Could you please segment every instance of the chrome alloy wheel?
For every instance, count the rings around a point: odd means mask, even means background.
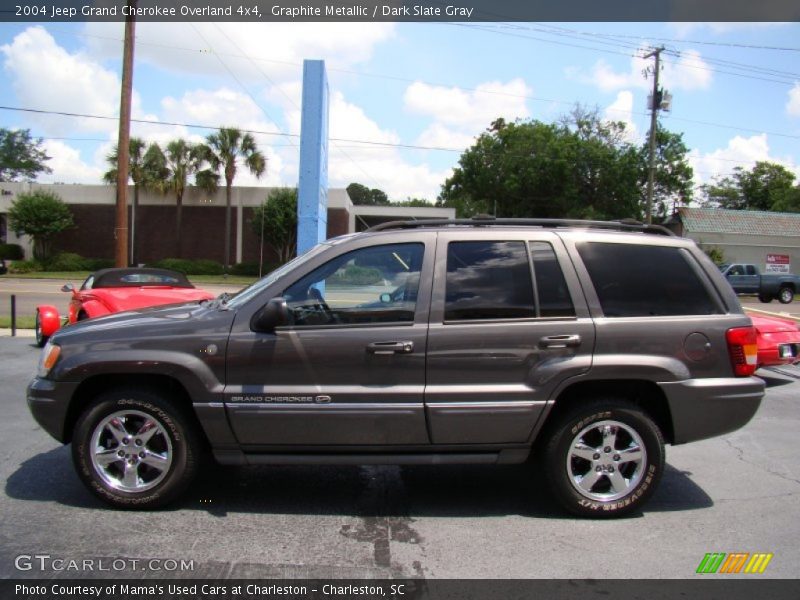
[[[93,431],[90,448],[92,466],[105,483],[114,489],[125,492],[142,492],[152,488],[162,481],[169,471],[173,458],[172,443],[163,425],[154,416],[135,410],[126,410],[113,413],[99,422]]]
[[[572,440],[566,462],[567,471],[571,484],[581,495],[590,500],[604,502],[617,500],[624,497],[638,485],[644,474],[647,462],[647,455],[643,441],[634,429],[624,423],[613,420],[597,421],[582,429]]]

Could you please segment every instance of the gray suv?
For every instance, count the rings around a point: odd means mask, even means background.
[[[188,486],[208,449],[219,463],[236,465],[367,464],[504,464],[532,462],[532,476],[544,478],[562,507],[581,516],[617,516],[639,510],[655,489],[665,467],[664,443],[680,444],[730,432],[748,423],[764,394],[764,382],[753,376],[756,366],[756,334],[727,281],[696,245],[659,227],[625,222],[483,219],[395,222],[324,242],[235,295],[209,301],[123,313],[82,322],[57,331],[43,351],[38,374],[27,390],[29,407],[39,424],[61,443],[70,443],[77,472],[91,491],[115,507],[157,508],[173,500]]]

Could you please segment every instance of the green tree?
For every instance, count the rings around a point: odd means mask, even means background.
[[[8,213],[10,227],[18,234],[25,234],[33,238],[34,250],[34,258],[45,263],[51,256],[53,236],[74,226],[73,216],[69,207],[57,194],[42,190],[37,190],[32,192],[20,194],[10,207]]]
[[[737,210],[788,211],[800,211],[800,200],[798,187],[794,185],[795,175],[782,165],[766,161],[758,161],[751,170],[746,170],[741,167],[736,167],[731,175],[716,179],[712,184],[704,186],[702,190],[705,205]]]
[[[51,159],[41,147],[42,139],[32,139],[29,130],[12,130],[0,127],[0,182],[15,181],[19,179],[32,180],[36,178],[39,173],[49,173],[53,171],[44,162]]]
[[[190,178],[194,176],[198,186],[209,191],[216,191],[218,175],[209,169],[205,168],[208,155],[208,148],[201,144],[193,144],[183,139],[177,139],[169,142],[163,152],[156,144],[152,147],[160,154],[153,158],[153,163],[157,163],[164,176],[159,178],[157,186],[162,193],[174,193],[176,200],[176,224],[175,235],[176,257],[182,257],[182,221],[183,197],[188,186]]]
[[[297,238],[297,205],[298,193],[296,188],[281,188],[272,191],[262,205],[255,209],[251,225],[252,229],[256,235],[271,247],[278,257],[281,263],[285,263],[293,257],[296,252]]]
[[[213,171],[222,170],[226,185],[226,211],[224,235],[224,263],[225,273],[229,270],[230,265],[231,211],[231,189],[237,170],[237,163],[241,160],[246,168],[257,177],[261,177],[266,171],[266,158],[258,149],[252,135],[235,128],[221,128],[217,133],[211,134],[207,137],[207,158]]]
[[[687,205],[692,200],[694,187],[693,176],[693,170],[687,159],[689,150],[683,141],[683,134],[671,132],[657,126],[656,131],[656,149],[653,200],[653,217],[665,218],[674,212],[679,205]],[[642,147],[642,162],[647,166],[649,153],[649,146],[645,143]],[[646,195],[647,171],[645,168],[640,188]]]
[[[638,149],[624,140],[624,126],[620,124],[604,124],[592,113],[572,114],[560,124],[548,124],[538,121],[508,123],[502,119],[496,120],[459,159],[459,165],[443,186],[437,205],[455,207],[459,217],[466,217],[481,213],[495,214],[500,217],[578,218],[619,218],[640,216],[640,193],[638,185],[642,168]]]
[[[625,123],[602,120],[597,109],[590,109],[577,105],[568,116],[562,119],[562,124],[566,126],[565,141],[567,148],[565,158],[575,164],[572,170],[573,184],[567,191],[578,195],[568,200],[571,207],[569,216],[592,219],[602,219],[632,217],[637,218],[641,211],[640,204],[641,200],[638,182],[641,175],[641,158],[636,147],[628,140]]]
[[[139,197],[141,189],[150,190],[157,189],[165,174],[162,162],[163,155],[159,146],[154,143],[149,146],[140,138],[130,137],[129,145],[128,176],[134,187],[133,199],[131,210],[130,260],[132,264],[137,264],[136,240],[135,238],[138,231],[139,213]],[[107,184],[116,185],[118,181],[118,167],[119,157],[118,148],[115,146],[105,159],[111,168],[103,175],[103,179]]]
[[[395,206],[406,207],[425,207],[430,208],[434,206],[434,204],[425,199],[419,198],[409,198],[406,200],[394,203]]]
[[[371,188],[355,182],[348,185],[346,189],[350,198],[354,205],[388,206],[390,202],[385,192],[376,188]]]

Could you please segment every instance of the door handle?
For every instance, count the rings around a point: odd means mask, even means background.
[[[410,341],[390,341],[388,342],[377,342],[371,343],[366,346],[366,351],[371,354],[380,355],[403,354],[413,353],[414,343]]]
[[[559,335],[542,337],[539,341],[540,347],[553,349],[560,348],[572,348],[580,346],[581,342],[581,336],[576,334],[577,335]]]

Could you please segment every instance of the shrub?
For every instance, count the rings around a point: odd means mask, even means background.
[[[723,250],[717,247],[705,248],[704,251],[708,256],[716,265],[720,265],[724,263],[725,259]]]
[[[10,274],[20,274],[43,271],[43,267],[39,261],[35,260],[14,261],[8,268]]]
[[[238,263],[230,267],[229,272],[232,275],[240,276],[257,277],[259,274],[259,262],[244,262],[242,263]],[[272,270],[273,270],[274,266],[265,264],[262,271],[262,275],[267,273]]]
[[[76,253],[60,253],[51,260],[46,263],[47,270],[56,271],[77,271],[90,270],[88,266],[88,261]]]
[[[34,244],[34,258],[46,262],[50,257],[53,236],[58,233],[74,226],[73,216],[70,208],[58,195],[49,191],[37,190],[32,192],[19,194],[17,199],[13,201],[8,211],[8,222],[9,228],[19,233],[23,233],[32,237]]]
[[[221,275],[223,272],[223,266],[218,262],[206,259],[195,260],[172,258],[165,258],[150,266],[177,271],[189,275]]]
[[[0,245],[0,260],[24,260],[24,252],[21,246],[17,244],[9,244],[5,243]]]
[[[98,271],[96,270],[111,268],[115,266],[115,262],[113,259],[95,258],[85,258],[84,261],[86,269],[90,271]]]
[[[212,260],[206,259],[200,259],[193,262],[193,268],[190,274],[199,275],[223,275],[223,268],[222,264]]]

